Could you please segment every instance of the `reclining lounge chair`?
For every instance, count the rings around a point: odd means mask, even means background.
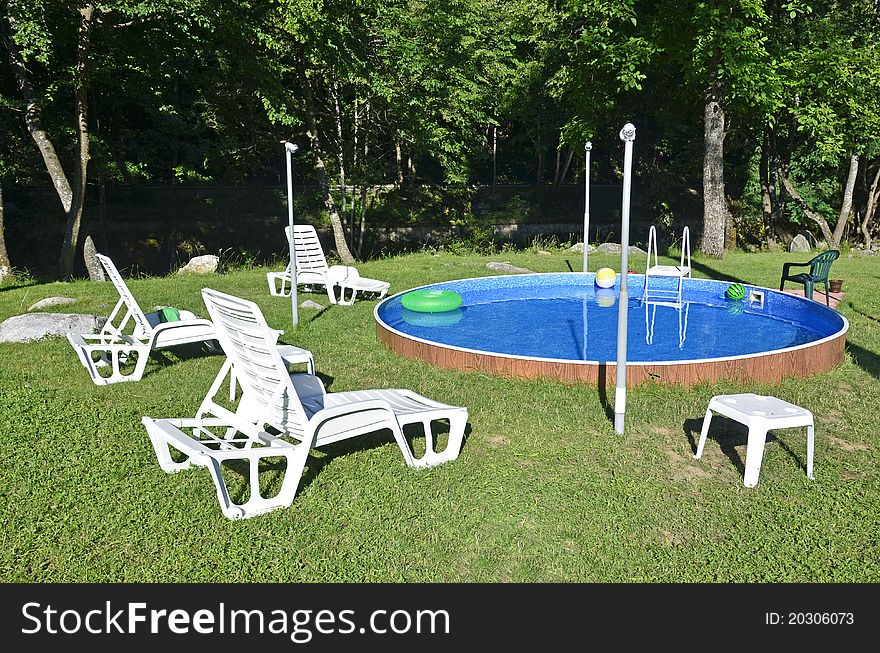
[[[296,284],[308,286],[323,286],[326,290],[330,303],[349,306],[354,303],[358,292],[374,294],[380,299],[387,293],[390,284],[387,282],[361,277],[356,267],[339,265],[329,266],[314,227],[310,225],[294,225],[294,240],[296,271]],[[290,296],[290,288],[291,278],[289,263],[284,272],[268,272],[267,277],[270,293],[274,296]],[[289,227],[285,227],[286,238],[289,242]]]
[[[209,468],[222,512],[231,519],[245,518],[292,504],[310,449],[375,431],[389,429],[410,467],[430,467],[459,457],[468,415],[466,408],[445,405],[406,389],[390,389],[327,393],[319,377],[305,373],[290,373],[274,344],[274,337],[255,303],[205,288],[202,293],[227,359],[198,410],[194,418],[158,419],[144,416],[142,420],[163,471],[176,472],[194,465]],[[262,459],[282,457],[287,461],[280,490],[271,499],[260,495],[259,465]],[[247,461],[249,488],[246,501],[236,504],[225,481],[223,463],[235,460]],[[422,424],[425,440],[425,453],[417,458],[402,430],[409,424]],[[234,409],[218,404],[227,377],[233,374],[240,388]],[[430,425],[437,420],[449,420],[449,432],[445,448],[435,452],[435,436]],[[187,457],[179,463],[172,458],[172,448]]]
[[[161,322],[161,311],[144,313],[136,301],[110,258],[97,253],[97,258],[119,294],[120,298],[100,332],[96,334],[68,334],[68,339],[95,384],[104,385],[124,381],[136,381],[142,378],[151,351],[192,343],[215,341],[216,336],[213,324],[207,320],[199,318],[189,311],[179,310],[179,320]],[[102,369],[108,371],[107,375],[100,374]]]

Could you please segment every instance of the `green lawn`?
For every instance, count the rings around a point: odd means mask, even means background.
[[[145,309],[166,303],[207,315],[198,290],[205,285],[257,301],[271,326],[287,330],[283,340],[312,350],[331,391],[378,387],[406,387],[445,402],[468,407],[470,431],[458,460],[429,470],[410,470],[388,434],[359,438],[314,453],[292,507],[240,522],[222,517],[208,473],[201,468],[167,476],[159,467],[139,418],[192,416],[221,364],[220,356],[150,363],[142,382],[95,387],[64,338],[25,344],[0,344],[0,406],[2,523],[0,553],[3,580],[68,582],[311,581],[323,582],[600,581],[877,582],[880,578],[880,426],[880,259],[844,254],[833,266],[833,276],[845,279],[841,312],[851,321],[845,363],[825,375],[773,385],[727,382],[686,389],[648,384],[628,392],[625,436],[615,434],[596,389],[550,381],[523,381],[441,369],[400,358],[376,342],[371,300],[323,311],[300,310],[301,327],[291,330],[290,301],[268,295],[264,269],[238,270],[219,276],[130,280],[130,289]],[[811,409],[816,417],[816,481],[806,479],[804,429],[781,430],[768,444],[757,488],[742,486],[745,437],[735,428],[709,439],[701,461],[692,458],[702,416],[711,395],[747,391],[771,394]],[[531,250],[485,257],[422,253],[360,264],[362,275],[391,281],[391,293],[429,282],[484,275],[486,261],[506,261],[541,272],[579,269],[581,258],[557,249],[547,255]],[[112,285],[83,282],[0,286],[0,320],[22,312],[39,299],[62,294],[80,300],[57,311],[107,314],[117,298]],[[722,262],[694,257],[695,275],[775,287],[784,261],[806,261],[805,255],[732,253]],[[590,255],[590,268],[619,265],[615,256]],[[644,257],[632,257],[631,269],[644,271]]]

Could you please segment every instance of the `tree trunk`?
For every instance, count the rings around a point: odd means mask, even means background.
[[[545,155],[543,151],[537,151],[537,156],[536,186],[541,186],[543,182],[544,172],[544,167]]]
[[[558,146],[556,150],[555,157],[555,161],[553,183],[553,189],[555,190],[558,188],[560,176],[561,168],[561,146]]]
[[[865,247],[869,250],[872,244],[871,227],[871,222],[880,200],[880,167],[879,165],[873,180],[868,196],[864,217],[860,226],[865,242]]]
[[[850,215],[852,211],[854,189],[858,174],[859,162],[859,156],[855,154],[851,156],[848,177],[844,191],[844,195],[837,223],[834,230],[833,235],[834,241],[838,247],[842,240],[845,228],[849,220]]]
[[[705,255],[717,258],[723,258],[725,251],[725,227],[727,220],[727,212],[723,172],[724,160],[723,142],[725,135],[725,113],[720,101],[721,95],[721,85],[717,78],[717,71],[712,71],[712,89],[706,99],[704,110],[704,144],[703,185],[704,217],[701,250]]]
[[[346,220],[349,220],[348,209],[348,200],[344,144],[343,135],[343,119],[339,99],[338,87],[334,86],[331,91],[334,104],[335,115],[334,116],[336,129],[337,143],[337,159],[339,170],[339,178],[342,197],[342,201],[341,224],[344,226]],[[350,232],[347,242],[353,247],[354,243],[353,220],[353,214],[354,208],[352,205],[352,216],[350,220],[351,225]]]
[[[26,106],[24,116],[26,125],[43,159],[44,164],[65,212],[69,212],[72,202],[72,190],[56,152],[53,144],[42,126],[42,108],[30,80],[30,74],[12,37],[7,32],[4,24],[2,32],[3,40],[8,52],[10,64]]]
[[[494,194],[496,185],[497,169],[497,126],[493,125],[491,128],[492,156],[492,189]]]
[[[837,244],[826,220],[822,215],[813,211],[799,193],[785,170],[779,169],[777,174],[785,189],[788,194],[799,208],[811,219],[818,224],[829,249],[837,249]]]
[[[73,275],[74,257],[78,240],[84,205],[87,180],[87,169],[89,158],[89,130],[87,120],[87,103],[89,64],[94,8],[93,4],[87,4],[80,9],[80,21],[78,35],[75,81],[76,126],[78,139],[78,154],[75,165],[73,193],[71,205],[68,212],[64,239],[59,260],[59,275],[62,280]]]
[[[397,181],[398,187],[402,187],[404,183],[404,171],[401,145],[399,139],[395,139],[395,149],[397,176]]]
[[[84,202],[89,154],[89,138],[87,118],[88,64],[93,23],[94,5],[87,4],[79,9],[80,18],[78,32],[75,74],[74,78],[78,144],[78,154],[75,170],[73,188],[69,182],[52,143],[41,124],[42,110],[30,80],[30,74],[12,37],[3,30],[3,39],[8,50],[10,63],[26,104],[25,119],[28,129],[38,148],[66,215],[65,235],[59,260],[59,274],[62,279],[69,277],[73,269],[73,258],[77,243]],[[14,27],[12,19],[9,23]]]
[[[337,252],[342,262],[347,265],[353,265],[355,260],[348,247],[345,237],[343,225],[334,200],[330,193],[322,150],[320,134],[317,123],[317,119],[311,83],[305,71],[304,55],[300,54],[299,65],[299,71],[305,98],[307,135],[310,141],[315,158],[315,169],[323,200],[329,215],[334,235],[334,239]]]
[[[361,186],[360,192],[361,198],[361,209],[357,251],[359,259],[363,257],[363,245],[365,229],[368,193],[367,178],[362,169],[360,178]],[[364,168],[367,164],[369,149],[369,132],[365,128],[363,138],[363,155],[361,161]],[[365,122],[369,119],[370,105],[369,99],[365,102],[364,112]]]
[[[7,251],[5,240],[4,211],[4,207],[2,191],[2,187],[0,187],[0,280],[11,274],[11,266]]]
[[[763,223],[768,249],[772,251],[775,248],[776,240],[773,199],[770,178],[770,148],[768,128],[765,125],[759,167],[759,173],[761,192]]]
[[[561,151],[557,149],[557,161],[556,172],[553,186],[555,191],[558,191],[566,178],[574,153],[574,148],[568,147],[563,161],[561,155]]]

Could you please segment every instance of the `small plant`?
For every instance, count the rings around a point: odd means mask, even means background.
[[[7,270],[5,274],[0,275],[0,288],[8,289],[36,284],[36,280],[27,268],[16,268],[14,267]]]

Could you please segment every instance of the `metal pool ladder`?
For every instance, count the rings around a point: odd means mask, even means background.
[[[656,227],[652,225],[649,230],[647,264],[645,276],[643,296],[642,300],[645,307],[646,331],[646,344],[653,344],[654,321],[657,306],[668,306],[679,311],[679,333],[680,341],[679,348],[683,347],[686,334],[689,303],[682,300],[683,277],[691,278],[691,254],[689,234],[689,229],[686,225],[683,230],[680,265],[658,265]],[[672,277],[678,279],[676,289],[650,288],[650,279],[652,277]],[[654,308],[649,320],[649,307]],[[654,257],[652,266],[651,261],[652,251]]]

